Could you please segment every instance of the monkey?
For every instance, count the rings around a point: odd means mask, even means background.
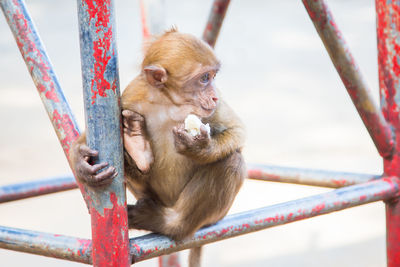
[[[242,150],[245,138],[245,130],[242,122],[227,103],[221,98],[219,90],[215,87],[215,77],[221,65],[213,50],[208,44],[192,35],[180,32],[174,28],[153,39],[146,49],[140,72],[136,78],[128,84],[121,97],[124,150],[124,174],[127,186],[138,201],[133,205],[128,205],[128,228],[142,229],[162,234],[179,241],[192,236],[202,227],[216,223],[226,215],[243,183],[246,173]],[[92,186],[103,186],[109,184],[117,174],[115,168],[105,163],[91,164],[91,159],[97,156],[98,152],[89,148],[86,144],[86,138],[84,133],[73,145],[71,151],[72,167],[79,180]],[[184,129],[184,120],[191,113],[210,125],[210,133],[202,125],[198,135],[193,136]],[[191,249],[189,258],[190,266],[199,266],[200,248]]]

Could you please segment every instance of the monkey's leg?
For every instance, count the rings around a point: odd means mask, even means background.
[[[246,174],[244,161],[240,152],[235,152],[224,159],[201,167],[194,173],[192,178],[185,187],[175,205],[165,213],[164,221],[165,223],[163,231],[168,235],[176,238],[181,239],[191,235],[200,228],[206,225],[212,224],[223,218],[227,213],[233,202],[242,184]]]
[[[122,110],[124,130],[123,138],[124,140],[124,148],[135,162],[135,164],[141,172],[146,173],[150,170],[150,165],[153,163],[154,159],[150,144],[146,136],[145,131],[145,122],[143,116],[135,112],[128,110]]]
[[[144,229],[160,233],[168,236],[176,240],[180,240],[191,235],[201,227],[216,222],[225,216],[232,204],[234,199],[240,188],[245,177],[245,167],[243,159],[239,152],[234,152],[233,154],[224,159],[214,163],[202,166],[196,170],[180,195],[175,205],[171,207],[166,207],[151,199],[141,199],[136,205],[128,207],[128,217],[130,227],[138,229]]]

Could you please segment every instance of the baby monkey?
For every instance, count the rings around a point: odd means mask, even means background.
[[[215,86],[214,80],[220,64],[211,47],[203,41],[189,34],[184,34],[172,29],[155,39],[147,48],[140,73],[128,86],[122,94],[122,107],[123,111],[125,175],[127,186],[137,200],[136,205],[128,205],[129,228],[143,229],[163,234],[178,241],[191,236],[201,227],[215,223],[226,215],[245,178],[246,172],[241,150],[244,143],[244,128],[240,120],[233,111],[221,98]],[[80,181],[95,186],[109,184],[116,175],[115,167],[105,168],[108,163],[90,164],[92,157],[96,157],[98,153],[86,146],[86,139],[84,133],[73,145],[71,155],[74,171]],[[210,131],[201,125],[200,133],[194,136],[184,129],[184,120],[190,113],[198,116],[204,124],[209,124]],[[200,249],[192,249],[190,266],[198,266]]]

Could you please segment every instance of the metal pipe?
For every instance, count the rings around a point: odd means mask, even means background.
[[[335,67],[347,90],[378,151],[382,157],[389,158],[393,155],[393,150],[394,144],[391,130],[381,111],[371,95],[370,91],[364,80],[356,63],[346,43],[342,34],[338,28],[326,3],[322,0],[303,0],[304,5],[316,29],[324,44]]]
[[[395,136],[395,145],[393,158],[384,158],[384,172],[388,175],[400,175],[400,160],[399,156],[400,148],[400,132],[399,109],[400,101],[398,97],[400,89],[400,53],[400,28],[399,19],[400,1],[390,1],[376,0],[378,59],[379,81],[382,111],[392,128]],[[400,204],[398,198],[395,201],[387,202],[386,207],[387,247],[387,266],[390,267],[400,266]]]
[[[247,164],[248,174],[248,178],[258,180],[316,186],[336,188],[362,183],[381,178],[381,175],[357,173],[340,172],[312,169],[295,168],[261,164]],[[77,188],[78,187],[73,176],[60,177],[7,185],[0,187],[0,203],[28,198]]]
[[[215,224],[201,229],[191,238],[180,242],[176,242],[164,236],[156,234],[150,234],[130,239],[130,248],[133,259],[137,262],[155,257],[237,236],[304,219],[380,200],[388,201],[400,195],[399,179],[395,177],[387,177],[381,179],[357,185],[350,186],[334,190],[330,192],[291,201],[227,216]],[[11,228],[0,227],[0,248],[8,249],[86,263],[91,263],[91,241],[89,240]]]
[[[72,176],[67,176],[48,179],[34,181],[15,184],[3,186],[0,187],[0,203],[24,199],[31,197],[38,196],[63,191],[74,189],[78,187],[75,181],[75,178],[71,175]]]
[[[203,34],[203,40],[207,42],[211,47],[214,47],[218,37],[224,18],[227,10],[230,3],[230,0],[214,0],[214,1],[208,20],[205,28]]]
[[[58,137],[67,158],[71,144],[78,138],[80,132],[75,119],[63,93],[55,73],[38,34],[34,26],[31,18],[26,8],[23,0],[1,0],[0,5],[4,15],[14,36],[20,51],[39,94]]]
[[[388,200],[400,195],[399,185],[399,179],[394,177],[389,177],[357,185],[337,189],[330,192],[304,198],[274,205],[263,208],[232,215],[226,217],[212,226],[203,228],[196,232],[193,238],[179,242],[175,242],[164,236],[155,234],[151,234],[131,239],[131,252],[134,256],[136,262],[185,249],[202,245],[260,230],[275,226],[292,222],[364,204],[380,200]]]
[[[78,262],[91,264],[91,240],[71,237],[40,232],[0,226],[0,248],[34,254]]]
[[[362,183],[373,180],[379,179],[381,175],[366,174],[358,173],[339,172],[322,170],[311,169],[293,168],[269,165],[253,164],[247,164],[248,172],[248,178],[253,179],[276,182],[292,183],[297,184],[316,186],[336,188]]]
[[[130,261],[126,201],[126,194],[124,178],[122,141],[119,81],[118,72],[113,1],[109,0],[104,1],[78,0],[78,11],[83,89],[86,125],[86,141],[89,147],[100,152],[94,163],[106,162],[115,167],[118,174],[109,186],[102,188],[86,187],[92,224],[93,260],[93,266],[130,266]]]
[[[148,40],[151,35],[159,34],[166,30],[165,4],[165,0],[140,0],[140,9],[142,25],[142,32],[144,40]]]

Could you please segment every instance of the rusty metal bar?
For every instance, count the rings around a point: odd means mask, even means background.
[[[276,182],[281,182],[324,187],[337,188],[357,184],[364,183],[368,181],[379,179],[381,175],[366,174],[358,173],[339,172],[313,169],[294,168],[259,164],[247,164],[248,174],[248,178],[252,179]]]
[[[381,179],[365,183],[337,189],[330,192],[282,203],[258,209],[227,216],[216,224],[203,228],[196,232],[193,238],[179,242],[175,242],[167,237],[156,234],[150,234],[130,239],[131,254],[136,262],[194,247],[261,230],[268,228],[333,212],[380,200],[388,201],[400,195],[399,179],[395,177],[386,177]],[[4,227],[0,227],[0,248],[15,250],[86,263],[91,263],[91,244],[90,240],[62,236]]]
[[[144,40],[148,40],[151,35],[159,34],[166,30],[165,4],[165,0],[140,0],[140,9],[142,25],[142,32]]]
[[[108,162],[110,166],[114,166],[118,174],[110,185],[104,188],[85,188],[88,195],[92,226],[93,266],[130,266],[130,261],[126,201],[126,195],[123,166],[123,148],[122,141],[119,81],[118,72],[113,1],[109,0],[100,1],[86,0],[78,0],[78,10],[82,71],[83,89],[86,125],[86,141],[89,147],[100,152],[94,162]]]
[[[336,188],[361,183],[380,178],[380,175],[353,173],[337,172],[321,170],[284,167],[279,166],[256,164],[247,164],[248,174],[248,178],[258,180],[289,183]],[[39,180],[26,182],[15,184],[0,186],[0,203],[24,199],[37,196],[69,190],[78,188],[74,177],[72,176],[59,177]]]
[[[61,144],[65,154],[68,158],[69,149],[72,143],[79,135],[79,129],[69,106],[65,98],[55,73],[38,34],[34,26],[31,18],[25,6],[24,1],[20,0],[1,0],[0,5],[3,12],[17,43],[19,49],[43,103]]]
[[[207,42],[210,46],[214,47],[216,43],[222,24],[225,17],[226,12],[230,3],[230,0],[214,0],[210,14],[205,28],[202,36],[203,40]]]
[[[378,63],[380,91],[382,111],[392,128],[395,136],[394,157],[384,159],[384,172],[388,175],[400,175],[400,160],[399,156],[400,146],[400,132],[399,109],[400,101],[398,97],[400,90],[400,28],[399,19],[400,1],[390,1],[376,0],[378,51]],[[387,250],[387,266],[390,267],[400,266],[400,203],[398,199],[386,203]]]
[[[13,33],[21,53],[29,70],[59,139],[66,155],[68,159],[70,145],[76,140],[79,135],[79,131],[77,124],[67,103],[61,89],[50,62],[26,8],[23,0],[2,0],[0,3],[2,10]],[[123,216],[124,211],[126,215],[125,202],[115,194],[111,194],[103,211],[97,214],[100,221],[107,212],[107,218],[111,218],[114,210],[120,208],[116,215],[122,215],[119,218],[126,223],[126,217]],[[115,247],[110,247],[104,247],[108,254],[95,253],[97,256],[106,255],[115,252],[115,248],[120,251],[125,250],[125,258],[123,253],[119,254],[118,261],[129,263],[127,236],[127,227],[123,238],[124,242],[112,236],[115,242],[119,242]],[[88,189],[80,185],[81,192],[88,203],[92,216],[94,216],[96,208],[91,201],[96,200],[96,195]],[[110,60],[110,58],[104,58],[102,54],[98,53],[93,55],[101,58],[93,73],[100,73],[104,74],[107,64],[101,65],[106,60]],[[102,39],[94,40],[94,45],[101,50],[109,43],[109,32],[103,32]],[[96,17],[101,24],[106,22],[109,15],[109,9],[100,9],[104,14],[93,12],[89,15],[100,15]],[[88,0],[86,4],[91,7],[90,11],[97,11],[98,5]],[[106,82],[97,85],[99,89],[98,93],[104,93]],[[97,231],[100,232],[98,245],[100,248],[101,238],[101,231]],[[106,232],[103,234],[109,237],[113,232]],[[112,88],[118,87],[118,83],[113,83]],[[98,81],[103,82],[102,78],[96,77]],[[114,205],[114,209],[108,209],[109,207]],[[84,70],[84,72],[89,71],[90,67]],[[120,183],[122,179],[117,179]],[[84,37],[90,37],[89,34]],[[101,222],[105,223],[106,219]],[[81,4],[79,8],[83,8]]]
[[[178,253],[171,253],[173,254],[169,254],[158,257],[158,259],[159,267],[179,267],[181,266],[180,261],[180,254]]]
[[[381,178],[381,175],[358,173],[339,172],[323,170],[299,168],[277,166],[273,165],[259,164],[247,164],[248,174],[248,178],[258,180],[306,185],[336,188],[362,183]],[[0,188],[0,203],[28,198],[77,188],[78,187],[73,176],[66,176],[21,183],[2,186]]]
[[[177,243],[162,235],[151,234],[131,239],[131,252],[134,256],[137,262],[151,258],[185,249],[198,246],[264,229],[275,226],[292,222],[368,203],[381,200],[388,200],[398,196],[400,192],[398,178],[391,177],[356,185],[350,186],[334,190],[330,192],[283,203],[263,208],[232,215],[226,217],[214,225],[200,229],[193,238]]]
[[[393,155],[393,147],[394,145],[391,130],[382,113],[378,106],[373,99],[369,89],[365,82],[355,61],[346,43],[342,34],[338,28],[326,3],[322,0],[303,0],[304,5],[316,29],[324,44],[335,67],[347,90],[378,151],[382,157],[389,158]]]
[[[248,178],[258,180],[277,182],[290,183],[317,186],[335,188],[339,188],[345,186],[362,183],[380,178],[380,175],[328,171],[322,170],[295,168],[258,164],[248,164]],[[0,188],[0,203],[17,200],[74,189],[78,187],[73,176],[60,177],[27,182],[2,186]]]
[[[90,264],[92,263],[91,258],[91,240],[71,237],[27,230],[0,226],[0,248],[22,252],[57,258],[72,261]]]
[[[3,186],[0,187],[0,203],[24,199],[36,196],[39,196],[52,193],[64,191],[74,189],[78,187],[73,176],[67,176],[63,177],[60,177],[41,180],[34,181],[15,184]]]

